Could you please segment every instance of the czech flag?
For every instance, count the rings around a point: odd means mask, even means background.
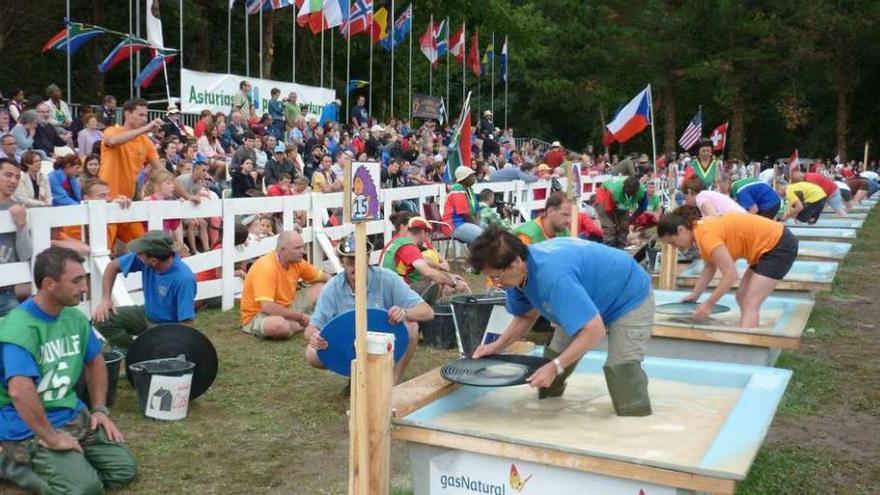
[[[603,139],[603,145],[607,146],[614,142],[624,143],[639,133],[651,124],[650,111],[652,98],[650,84],[621,109],[616,114],[612,120],[606,127]]]
[[[130,36],[126,36],[108,55],[98,66],[100,72],[104,74],[120,63],[126,60],[136,53],[151,46],[147,41]]]

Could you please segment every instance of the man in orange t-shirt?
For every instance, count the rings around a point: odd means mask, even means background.
[[[123,109],[124,122],[122,126],[113,126],[105,130],[101,147],[101,167],[98,176],[109,184],[111,198],[115,199],[120,197],[134,198],[137,179],[146,164],[150,164],[154,168],[161,167],[157,150],[146,134],[158,130],[164,121],[158,118],[147,124],[147,102],[142,99],[134,99],[125,102]],[[117,237],[124,242],[129,242],[142,236],[145,232],[143,222],[133,222],[108,225],[108,245],[112,247]]]
[[[293,309],[296,298],[297,285],[300,280],[313,284],[309,295],[309,306],[313,305],[325,283],[330,279],[328,275],[303,259],[304,251],[304,242],[299,234],[293,231],[285,231],[280,234],[276,250],[268,253],[256,261],[245,277],[240,307],[242,331],[264,339],[286,339],[301,331],[309,324],[309,315]]]

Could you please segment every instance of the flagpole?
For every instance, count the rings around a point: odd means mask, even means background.
[[[179,0],[179,12],[180,16],[179,35],[179,46],[178,46],[180,61],[179,59],[181,70],[183,69],[183,42],[183,20],[184,4],[183,0]],[[181,83],[182,81],[182,73],[181,75]]]
[[[320,62],[320,87],[324,89],[324,30],[322,25],[321,36]]]
[[[429,59],[429,95],[433,97],[433,64]],[[430,19],[429,29],[431,30],[431,35],[433,40],[433,14],[431,14]],[[411,100],[410,105],[411,107]],[[435,52],[436,54],[436,49]]]
[[[73,103],[73,99],[71,93],[71,63],[70,40],[70,0],[66,0],[65,4],[66,10],[65,18],[66,20],[66,46],[65,44],[66,52],[66,96],[69,102]]]
[[[135,32],[136,36],[140,39],[141,38],[140,19],[140,0],[135,0]],[[138,76],[139,78],[141,65],[140,62],[140,49],[136,54],[135,66],[137,75],[134,80],[136,80]],[[134,87],[135,95],[140,99],[141,94],[139,85]],[[69,6],[69,0],[68,1]]]
[[[330,72],[329,85],[332,90],[334,87],[334,63],[335,53],[334,30],[331,29],[328,35],[330,40]]]
[[[372,117],[372,107],[373,67],[373,49],[374,45],[373,34],[373,27],[371,24],[369,27],[369,74],[368,97],[368,112],[371,119]],[[371,19],[374,19],[375,10],[374,8],[375,2],[371,2]],[[350,114],[345,117],[350,119]]]
[[[245,12],[245,34],[246,42],[245,47],[246,77],[250,77],[249,48],[250,50],[249,39],[249,14],[247,10],[247,3],[245,0],[244,4]]]
[[[446,19],[446,37],[445,35],[447,49],[446,50],[447,59],[446,70],[446,104],[451,106],[450,95],[450,29],[450,19],[448,16]]]
[[[295,83],[296,81],[296,27],[297,29],[296,14],[297,14],[295,5],[294,3],[292,10],[292,75],[292,82]]]
[[[408,105],[409,109],[408,112],[410,123],[412,120],[412,54],[413,38],[412,27],[411,27],[409,35],[409,53],[408,60],[409,58],[408,67]],[[410,20],[411,25],[412,26],[412,16]]]
[[[650,111],[651,121],[651,133],[652,143],[653,165],[654,173],[656,178],[657,169],[656,158],[656,148],[655,125],[653,107],[653,101],[651,85],[649,83],[648,88],[648,94]]]
[[[490,57],[487,57],[491,66],[491,95],[490,99],[491,103],[490,110],[495,111],[494,98],[495,79],[494,64],[495,51],[494,47],[495,43],[495,34],[493,30],[492,35],[492,53]]]
[[[132,38],[130,37],[128,62],[129,60],[129,73],[130,79],[129,83],[130,95],[130,99],[134,99],[134,57],[131,56],[131,50],[133,46]],[[129,33],[133,33],[133,18],[132,13],[133,8],[132,4],[132,0],[129,0]]]
[[[505,130],[508,129],[508,91],[510,68],[511,63],[510,56],[510,47],[508,44],[508,38],[509,37],[505,36],[505,40],[504,47],[508,48],[504,55],[505,59],[504,77],[505,83],[504,110],[504,126]]]
[[[466,26],[466,22],[463,22],[462,37],[462,100],[464,105],[466,98],[466,55],[467,41]]]
[[[391,28],[390,33],[391,55],[391,67],[390,102],[390,112],[389,117],[393,117],[394,113],[394,55],[396,46],[395,45],[395,24],[396,20],[395,15],[395,9],[394,0],[392,0],[391,5],[390,20]]]
[[[231,74],[231,29],[232,5],[230,5],[227,12],[227,74]]]
[[[263,36],[263,10],[262,5],[260,6],[258,22],[259,20],[259,31],[258,29],[259,37],[259,68],[258,73],[260,79],[263,79],[263,47],[264,43]]]
[[[341,120],[340,124],[348,124],[350,108],[350,92],[349,85],[351,80],[350,71],[351,34],[350,15],[349,13],[349,19],[346,21],[348,25],[347,30],[347,49],[346,78],[345,85],[346,105],[344,117],[339,120]]]

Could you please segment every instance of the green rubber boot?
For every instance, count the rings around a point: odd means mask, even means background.
[[[42,494],[49,493],[49,486],[47,482],[33,471],[29,465],[16,462],[12,459],[0,453],[0,480],[6,479],[12,482],[19,487],[31,493],[38,494]]]
[[[559,374],[550,386],[546,388],[539,388],[538,393],[540,399],[562,396],[566,388],[566,379],[574,370],[579,362],[575,362],[564,369],[563,373]],[[552,360],[559,356],[561,353],[556,352],[548,345],[544,347],[543,357]]]
[[[648,379],[639,362],[629,362],[610,366],[603,367],[607,385],[615,413],[619,416],[647,416],[652,414],[648,389]]]

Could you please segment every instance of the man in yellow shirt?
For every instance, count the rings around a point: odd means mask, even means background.
[[[796,222],[801,222],[814,225],[819,218],[824,208],[827,196],[824,190],[818,185],[805,181],[790,184],[780,183],[777,186],[777,191],[780,195],[785,197],[788,208],[782,219],[784,221],[790,218],[795,218]]]
[[[287,339],[304,330],[309,323],[309,315],[293,309],[296,298],[297,285],[300,280],[313,284],[309,293],[309,306],[313,305],[323,285],[330,279],[328,275],[303,259],[304,251],[304,242],[299,234],[293,231],[285,231],[280,234],[276,250],[268,253],[257,260],[247,273],[244,283],[240,307],[242,331],[264,339]]]

